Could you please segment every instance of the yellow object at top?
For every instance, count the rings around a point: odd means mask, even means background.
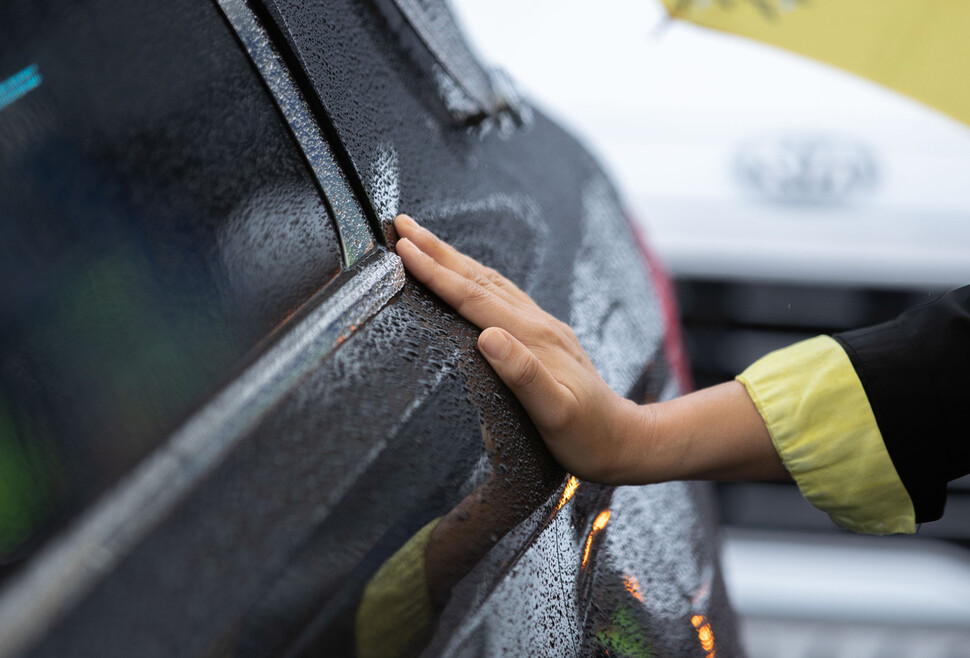
[[[671,16],[704,26],[752,38],[822,61],[870,79],[916,99],[970,125],[970,81],[966,78],[970,63],[970,3],[966,0],[733,0],[662,0]]]

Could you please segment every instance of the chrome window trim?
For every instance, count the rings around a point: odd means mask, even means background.
[[[346,174],[340,166],[329,143],[323,134],[306,101],[263,27],[243,0],[215,0],[244,47],[285,118],[309,164],[324,196],[334,215],[342,247],[345,266],[350,267],[361,257],[375,247],[374,237],[363,209],[350,185]]]
[[[452,116],[460,122],[480,123],[487,118],[497,118],[507,132],[516,126],[530,126],[533,119],[531,108],[526,104],[505,71],[484,66],[464,34],[458,17],[446,0],[439,5],[437,14],[425,7],[427,0],[379,0],[376,5],[387,17],[391,11],[408,27],[435,64],[431,74],[435,77],[439,92]]]
[[[493,92],[488,75],[464,44],[455,39],[445,39],[435,26],[418,0],[392,0],[418,37],[446,72],[479,106],[484,113],[491,114],[497,111],[501,104]]]

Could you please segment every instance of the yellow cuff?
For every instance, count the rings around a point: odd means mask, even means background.
[[[417,656],[431,638],[434,627],[434,616],[429,598],[425,566],[425,555],[431,533],[439,522],[440,517],[427,524],[382,565],[366,586],[356,614],[355,627],[357,658],[397,658],[407,656]]]
[[[827,513],[839,525],[852,531],[874,534],[915,533],[915,515],[912,502],[892,463],[861,383],[846,353],[835,340],[827,336],[819,336],[769,354],[752,365],[736,378],[744,385],[765,422],[775,447],[805,498],[816,507]]]

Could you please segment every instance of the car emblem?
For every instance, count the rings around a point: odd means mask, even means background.
[[[739,147],[734,163],[735,175],[741,184],[759,196],[772,202],[796,205],[839,205],[855,199],[874,188],[878,180],[878,169],[875,157],[867,146],[851,138],[812,134],[785,134],[757,138],[744,143]]]

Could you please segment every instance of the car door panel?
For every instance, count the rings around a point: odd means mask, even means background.
[[[381,28],[382,14],[366,4],[319,4],[274,2],[275,19],[309,80],[372,199],[393,199],[397,204],[374,204],[378,216],[386,222],[400,209],[414,214],[433,230],[509,276],[561,319],[571,322],[607,380],[619,390],[669,397],[677,390],[658,356],[663,332],[658,300],[645,284],[643,265],[627,229],[617,197],[590,156],[537,111],[531,123],[508,132],[497,118],[480,120],[479,125],[444,128],[432,119],[440,109],[440,95],[409,58],[408,49],[393,42]],[[626,524],[607,531],[591,545],[603,555],[594,571],[585,575],[572,564],[563,564],[554,577],[539,564],[568,561],[570,552],[540,533],[510,552],[534,566],[515,573],[485,556],[463,593],[448,603],[463,612],[446,609],[429,652],[484,654],[518,650],[558,656],[565,645],[579,652],[604,650],[625,625],[642,628],[644,642],[662,653],[703,652],[693,620],[700,615],[714,627],[727,654],[735,652],[734,624],[718,573],[707,490],[700,486],[672,486],[624,496],[624,507],[613,510],[621,518],[627,514],[670,538],[658,541],[662,560],[648,562],[650,567],[624,573],[616,566],[625,545],[644,542]],[[571,557],[580,561],[595,520],[606,503],[573,521]],[[518,215],[524,236],[508,237],[495,220],[497,215]],[[627,575],[658,586],[640,600],[626,588]],[[688,603],[663,609],[647,597],[655,591]],[[549,592],[568,590],[566,608],[557,608]],[[546,610],[547,615],[513,614],[515,599],[526,609]],[[623,610],[597,603],[627,601]],[[661,510],[679,510],[680,514],[661,515]],[[482,588],[496,594],[482,598]],[[683,571],[696,576],[677,578]],[[689,540],[678,543],[686,530]]]

